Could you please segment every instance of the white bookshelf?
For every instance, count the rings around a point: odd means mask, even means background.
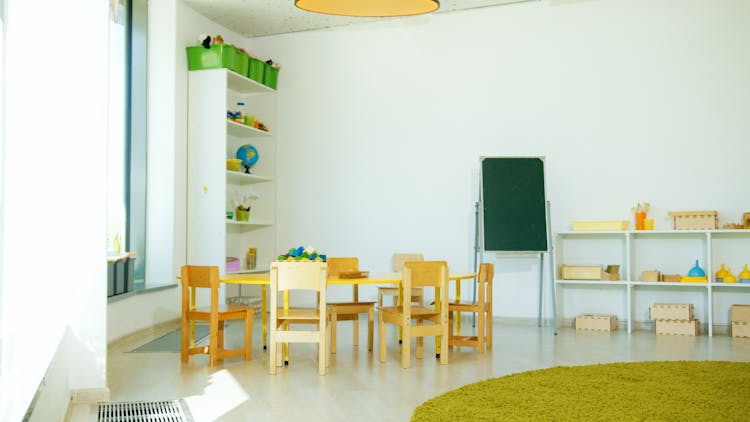
[[[734,303],[750,304],[750,284],[735,284],[715,283],[714,276],[724,262],[737,278],[745,263],[750,263],[750,230],[661,230],[655,231],[568,231],[555,233],[555,252],[553,258],[555,270],[555,290],[558,320],[574,319],[577,314],[588,313],[614,314],[626,323],[628,332],[632,332],[635,322],[648,322],[648,305],[660,302],[693,303],[702,326],[702,331],[712,336],[714,324],[728,325],[729,306]],[[561,280],[560,266],[564,265],[620,265],[620,281]],[[708,277],[709,283],[657,282],[640,281],[641,271],[657,269],[664,274],[677,274],[686,275],[697,259]]]

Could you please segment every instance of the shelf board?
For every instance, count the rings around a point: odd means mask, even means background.
[[[584,285],[617,285],[626,286],[628,282],[622,281],[595,280],[561,280],[559,279],[554,281],[557,284]]]
[[[713,287],[719,287],[734,288],[738,288],[740,289],[745,288],[750,289],[750,283],[711,283],[712,288]]]
[[[701,287],[706,288],[708,285],[708,283],[684,282],[655,282],[635,281],[631,281],[630,284],[637,286],[644,286],[667,287]]]
[[[254,227],[263,227],[272,226],[273,222],[270,220],[260,220],[251,218],[251,221],[246,221],[226,220],[226,224],[231,225],[243,226]]]
[[[714,234],[746,234],[750,235],[750,229],[717,229],[713,230],[626,230],[604,231],[562,231],[555,233],[560,236],[609,235],[621,234],[650,235],[691,235],[711,233]]]
[[[268,138],[274,137],[270,132],[261,130],[253,127],[235,122],[231,120],[227,119],[227,130],[228,134],[239,137]]]
[[[273,93],[277,91],[255,81],[230,70],[226,70],[227,74],[227,88],[232,91],[244,94]]]
[[[250,184],[268,182],[272,181],[274,179],[266,177],[235,171],[227,170],[227,180],[234,183]]]

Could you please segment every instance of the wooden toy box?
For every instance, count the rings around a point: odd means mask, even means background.
[[[670,211],[667,215],[674,217],[675,225],[675,230],[709,230],[718,229],[718,211]]]
[[[700,325],[699,320],[655,320],[656,334],[663,335],[675,335],[696,336],[700,335]]]
[[[657,320],[693,320],[694,308],[692,304],[655,303],[650,308],[650,319]]]
[[[607,331],[613,331],[617,329],[617,318],[613,315],[600,315],[585,314],[576,316],[575,325],[575,329],[578,330]]]

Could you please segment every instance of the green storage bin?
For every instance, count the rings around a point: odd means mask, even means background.
[[[263,84],[273,89],[277,89],[278,73],[280,69],[266,63],[264,69]]]
[[[249,57],[249,71],[247,75],[249,78],[259,83],[264,83],[264,76],[266,63],[256,58]]]
[[[249,59],[251,58],[237,48],[236,53],[235,67],[233,70],[237,73],[243,76],[248,75],[249,69]]]
[[[188,66],[189,70],[198,70],[222,68],[230,69],[236,71],[237,67],[237,51],[235,47],[227,44],[216,44],[207,49],[202,46],[194,46],[186,48],[188,56]]]

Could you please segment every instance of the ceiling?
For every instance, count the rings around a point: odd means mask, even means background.
[[[183,0],[194,10],[225,27],[248,37],[253,37],[349,25],[359,23],[385,19],[407,19],[405,18],[358,18],[327,15],[308,12],[298,9],[294,5],[294,0]],[[454,11],[486,7],[512,3],[516,3],[530,0],[440,0],[440,8],[437,13],[446,13]]]

